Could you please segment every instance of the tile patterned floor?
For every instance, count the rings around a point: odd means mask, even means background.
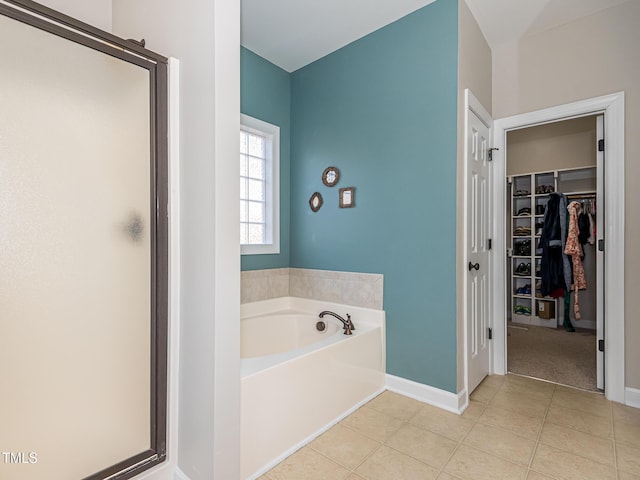
[[[541,480],[640,480],[640,410],[607,401],[603,396],[518,376],[488,376],[473,394],[469,408],[459,416],[394,393],[386,391],[263,475],[259,480],[492,480],[496,479]]]

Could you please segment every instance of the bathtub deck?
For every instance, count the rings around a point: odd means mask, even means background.
[[[367,401],[383,391],[385,380],[385,359],[384,312],[305,299],[285,298],[243,306],[245,319],[251,322],[264,322],[267,327],[275,326],[279,318],[284,323],[294,317],[284,318],[289,312],[308,313],[308,321],[313,329],[319,312],[326,310],[351,314],[356,327],[352,335],[346,336],[339,329],[332,335],[298,349],[242,359],[241,394],[241,479],[255,478],[322,433]],[[299,323],[301,332],[306,332],[306,323]],[[273,329],[277,336],[281,330]]]

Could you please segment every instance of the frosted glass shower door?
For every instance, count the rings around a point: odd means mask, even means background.
[[[0,15],[0,450],[13,454],[0,456],[0,479],[81,479],[151,448],[151,344],[153,213],[150,117],[150,75],[147,69]]]

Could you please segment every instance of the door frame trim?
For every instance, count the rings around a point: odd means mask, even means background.
[[[467,188],[468,160],[469,156],[467,138],[469,127],[469,111],[473,112],[489,129],[489,139],[493,138],[494,134],[493,127],[494,123],[492,117],[475,96],[471,90],[467,88],[464,92],[464,160],[463,217],[462,221],[463,229],[463,266],[469,262],[467,249],[468,241],[468,218],[470,213],[468,209],[468,192]],[[464,341],[464,388],[465,396],[463,410],[468,405],[470,392],[469,387],[469,367],[468,348],[469,344],[468,319],[468,297],[467,286],[469,271],[464,267],[463,274],[462,302]],[[487,273],[489,294],[488,318],[493,319],[492,283],[494,268],[493,254],[494,248],[489,253],[490,258]],[[493,197],[492,193],[494,183],[493,168],[490,167],[488,199],[490,203],[489,211],[493,217],[494,212],[493,205]],[[490,372],[492,372],[493,342],[489,342]],[[493,218],[489,218],[490,232]]]
[[[506,252],[506,213],[504,207],[506,200],[506,132],[512,130],[589,115],[605,113],[605,137],[604,192],[606,197],[604,212],[606,220],[604,236],[606,240],[604,305],[606,310],[605,333],[605,395],[609,400],[625,403],[624,306],[624,230],[625,207],[624,104],[624,91],[611,94],[499,119],[494,122],[494,146],[500,149],[494,157],[492,176],[493,184],[494,226],[493,230],[495,251]],[[506,374],[506,255],[493,255],[492,270],[503,274],[494,276],[494,288],[491,302],[493,312],[505,312],[498,318],[494,316],[494,336],[492,374]],[[598,236],[602,239],[602,231]]]

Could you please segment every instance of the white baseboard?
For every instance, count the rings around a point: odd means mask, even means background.
[[[640,408],[640,389],[631,388],[626,386],[625,391],[625,404],[632,407]]]
[[[174,472],[174,480],[190,480],[190,478],[179,468],[177,466]]]
[[[389,374],[386,374],[386,386],[388,390],[401,394],[457,414],[461,414],[468,406],[468,397],[465,390],[456,394],[423,384]]]

